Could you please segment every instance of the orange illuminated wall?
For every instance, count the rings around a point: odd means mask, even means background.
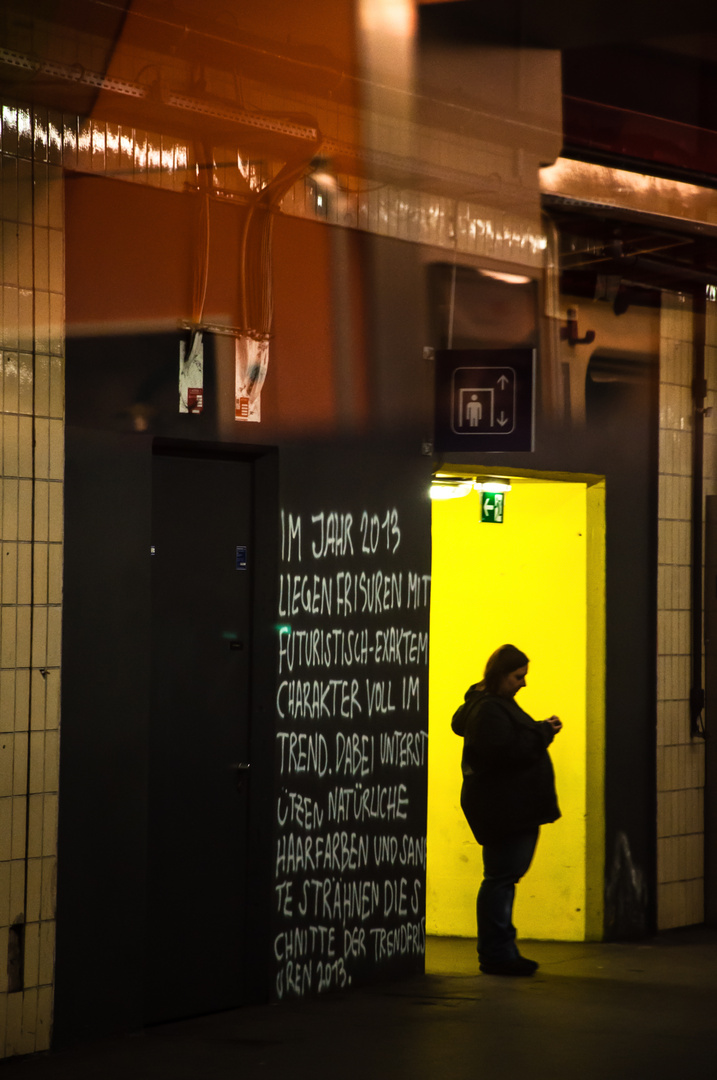
[[[148,333],[172,330],[191,317],[198,229],[199,199],[114,180],[71,174],[66,185],[66,268],[74,283],[67,312],[68,334]],[[338,424],[336,386],[341,364],[349,365],[354,413],[364,423],[368,411],[361,244],[351,232],[276,214],[273,251],[274,317],[269,370],[262,394],[262,434],[328,431]],[[207,321],[238,325],[239,251],[243,207],[211,201],[209,278],[204,316]],[[349,314],[338,318],[337,307]],[[352,326],[348,340],[344,327]]]

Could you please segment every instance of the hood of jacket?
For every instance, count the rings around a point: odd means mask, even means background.
[[[465,693],[464,701],[459,707],[454,714],[451,723],[451,727],[454,733],[460,737],[464,736],[469,717],[474,714],[481,703],[490,695],[487,690],[479,688],[479,684],[473,684]]]

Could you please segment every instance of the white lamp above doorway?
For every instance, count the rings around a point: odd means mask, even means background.
[[[473,490],[482,493],[504,493],[511,491],[511,485],[508,479],[500,477],[490,477],[480,478],[473,476],[459,476],[448,474],[436,473],[433,478],[430,490],[430,499],[435,500],[447,500],[465,497]]]
[[[438,474],[434,476],[430,489],[430,498],[433,500],[444,500],[460,498],[467,496],[473,488],[473,477],[458,477]]]
[[[486,478],[481,480],[476,479],[474,486],[477,491],[485,493],[505,493],[512,490],[512,486],[508,480],[504,478]]]

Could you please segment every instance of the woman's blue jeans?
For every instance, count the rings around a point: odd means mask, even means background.
[[[480,962],[495,962],[510,961],[520,955],[516,945],[516,931],[512,921],[512,915],[516,884],[529,869],[538,839],[539,828],[511,835],[495,843],[484,843],[483,850],[484,878],[479,890],[477,900],[478,950]]]

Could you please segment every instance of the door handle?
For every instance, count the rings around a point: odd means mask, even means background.
[[[243,787],[245,778],[252,766],[249,763],[241,762],[233,764],[230,768],[234,771],[237,791],[241,791]]]

